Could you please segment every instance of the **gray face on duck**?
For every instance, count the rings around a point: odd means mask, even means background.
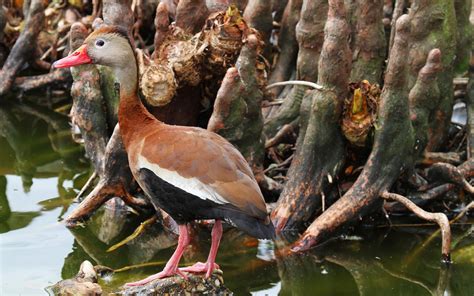
[[[85,64],[95,64],[112,67],[116,78],[120,84],[123,91],[127,93],[136,92],[137,82],[138,80],[136,59],[131,45],[126,32],[117,27],[111,26],[103,26],[89,35],[80,47],[68,56],[55,62],[52,66],[59,68],[73,67]]]
[[[135,59],[131,45],[125,32],[116,27],[108,26],[104,26],[89,35],[82,45],[69,56],[55,62],[53,67],[60,68],[71,67],[90,63],[108,66],[114,68],[128,68],[131,62],[130,58]]]

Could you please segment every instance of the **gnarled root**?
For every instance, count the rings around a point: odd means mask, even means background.
[[[443,260],[446,262],[450,262],[451,229],[450,228],[449,221],[445,214],[441,213],[430,213],[425,211],[419,207],[411,201],[405,197],[394,193],[384,192],[380,195],[384,199],[390,200],[394,200],[402,204],[415,214],[422,219],[437,223],[441,230],[442,242],[441,253],[442,251]]]
[[[304,222],[310,220],[322,202],[329,194],[334,179],[342,165],[345,151],[344,142],[339,126],[343,99],[346,95],[350,69],[351,58],[348,43],[349,30],[347,25],[343,1],[330,1],[326,30],[326,36],[322,50],[319,65],[319,71],[318,84],[323,86],[323,90],[314,90],[310,92],[303,99],[302,110],[309,110],[302,113],[300,121],[300,133],[294,158],[287,174],[289,178],[281,195],[276,208],[272,213],[272,218],[278,232],[285,230],[300,229]]]
[[[397,22],[397,33],[388,66],[384,88],[381,96],[380,117],[381,127],[375,131],[375,139],[372,151],[361,173],[351,188],[335,203],[318,217],[305,232],[302,238],[295,243],[293,250],[298,251],[306,250],[321,242],[326,235],[333,232],[341,226],[372,209],[379,199],[379,195],[386,190],[395,182],[404,166],[410,162],[408,158],[413,145],[413,137],[409,120],[408,99],[408,92],[406,88],[406,64],[404,60],[407,53],[407,42],[410,25],[410,19],[405,14]]]
[[[45,2],[42,0],[32,0],[28,11],[28,15],[26,19],[24,28],[12,49],[0,72],[0,96],[4,95],[9,91],[13,84],[16,76],[28,59],[33,59],[34,50],[36,49],[36,40],[43,27]]]

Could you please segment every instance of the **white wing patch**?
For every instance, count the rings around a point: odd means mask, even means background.
[[[229,202],[215,191],[212,187],[208,185],[203,183],[195,178],[186,178],[180,175],[176,171],[169,170],[162,168],[157,164],[150,163],[146,158],[140,155],[138,158],[138,168],[145,168],[150,170],[156,174],[160,178],[172,185],[179,188],[204,200],[209,200],[219,204],[225,204]]]

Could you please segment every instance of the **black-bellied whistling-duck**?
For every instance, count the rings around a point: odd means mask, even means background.
[[[91,34],[84,42],[84,44],[70,55],[54,63],[55,68],[68,67],[91,63],[104,65],[112,68],[120,85],[119,121],[122,138],[127,151],[131,170],[135,178],[154,206],[163,209],[173,217],[179,225],[179,238],[176,250],[162,271],[145,279],[128,285],[142,285],[152,280],[186,272],[205,272],[208,278],[217,266],[215,260],[222,233],[221,219],[227,222],[255,237],[265,239],[275,238],[274,228],[268,217],[265,203],[260,190],[248,164],[236,148],[221,136],[200,128],[168,125],[161,122],[151,115],[144,106],[138,96],[138,78],[136,58],[126,33],[118,27],[104,26]],[[185,248],[190,243],[186,224],[197,219],[216,219],[212,231],[212,241],[207,263],[197,263],[193,266],[179,269],[178,265]]]

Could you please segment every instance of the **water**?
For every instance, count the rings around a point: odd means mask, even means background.
[[[104,278],[100,282],[105,291],[113,291],[128,281],[139,279],[160,270],[174,249],[175,236],[165,233],[156,224],[131,243],[113,252],[105,251],[111,246],[130,234],[139,223],[135,215],[122,211],[118,201],[111,202],[84,227],[69,231],[61,222],[76,205],[71,203],[90,173],[89,166],[82,156],[82,148],[71,140],[67,116],[32,105],[26,106],[12,105],[0,110],[0,295],[46,295],[45,288],[62,279],[74,276],[83,260],[117,269],[146,262],[156,262],[156,266],[137,268],[115,273]],[[474,238],[472,234],[472,221],[463,220],[464,225],[454,228],[453,264],[448,270],[440,262],[440,242],[438,237],[422,248],[423,243],[436,228],[432,226],[387,228],[361,228],[351,237],[331,242],[306,254],[274,258],[273,244],[258,241],[232,229],[225,232],[218,258],[227,286],[238,295],[474,295]],[[186,252],[183,265],[206,259],[209,246],[209,231],[200,228],[195,243]]]

